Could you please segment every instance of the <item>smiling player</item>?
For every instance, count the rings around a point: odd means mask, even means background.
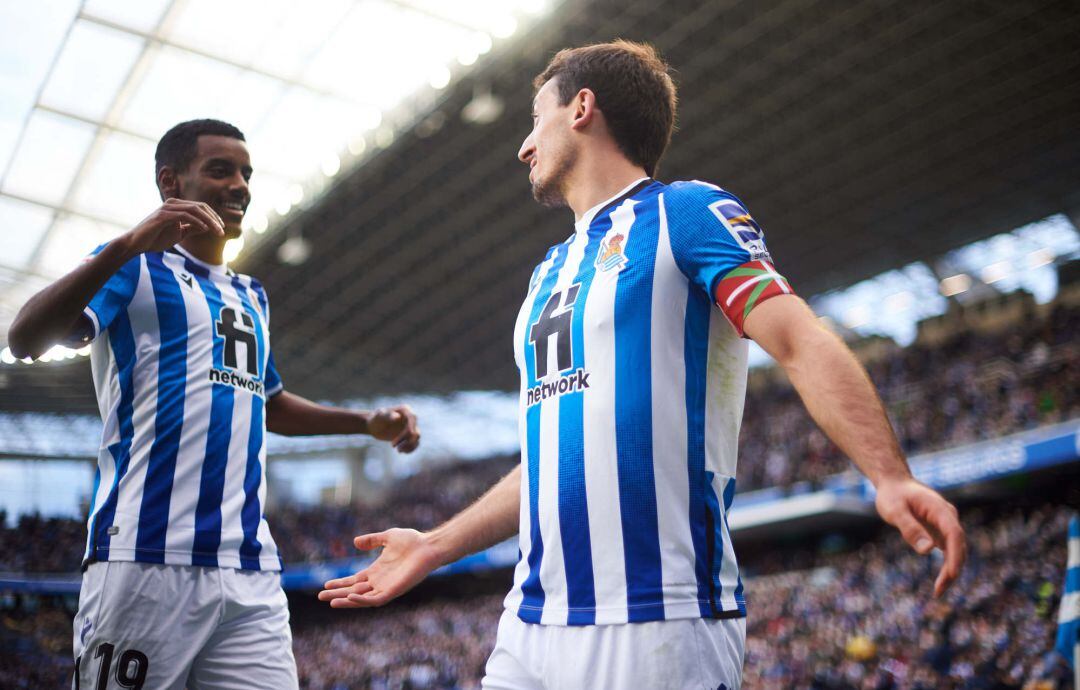
[[[280,584],[281,559],[265,519],[265,430],[287,435],[368,434],[409,453],[420,443],[415,417],[406,405],[366,412],[321,406],[284,391],[270,348],[268,296],[257,280],[231,271],[223,262],[224,242],[241,234],[240,225],[249,202],[252,167],[242,132],[216,119],[181,122],[164,135],[156,150],[156,179],[163,203],[135,228],[96,250],[83,264],[30,299],[10,327],[9,344],[16,356],[38,356],[55,342],[92,342],[92,369],[104,426],[90,514],[79,610],[74,620],[75,688],[229,689],[298,687],[286,599]]]
[[[939,594],[959,575],[966,543],[954,509],[942,496],[913,479],[866,373],[839,339],[821,328],[813,314],[773,266],[760,228],[739,199],[712,184],[653,180],[674,126],[676,95],[667,67],[649,46],[619,41],[560,51],[536,81],[532,130],[518,151],[538,202],[571,209],[576,219],[567,240],[551,248],[535,269],[513,336],[521,379],[520,418],[522,463],[475,504],[430,533],[398,528],[356,538],[359,549],[383,548],[379,558],[356,575],[328,582],[320,597],[337,609],[382,605],[409,589],[432,569],[518,533],[521,554],[483,686],[487,690],[575,688],[727,688],[740,688],[747,608],[726,518],[735,490],[737,444],[746,380],[748,337],[756,341],[782,365],[816,421],[877,487],[877,509],[920,554],[941,546],[946,558],[933,589]]]

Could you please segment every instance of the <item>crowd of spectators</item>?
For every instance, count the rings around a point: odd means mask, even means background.
[[[318,561],[352,557],[357,553],[352,542],[354,536],[400,526],[423,530],[434,527],[468,505],[513,468],[518,462],[517,455],[429,468],[395,483],[384,496],[370,503],[344,506],[284,506],[267,516],[271,530],[286,562]]]
[[[749,619],[744,684],[746,690],[1038,690],[1067,688],[1067,673],[1052,652],[1066,556],[1066,525],[1070,510],[1062,505],[1045,505],[1029,511],[1016,510],[1001,516],[996,509],[970,511],[964,519],[970,538],[970,558],[962,577],[941,601],[929,594],[939,563],[916,555],[890,530],[855,549],[829,555],[788,553],[788,557],[758,564],[766,572],[793,559],[809,559],[811,567],[795,571],[784,570],[746,578]],[[310,690],[342,690],[353,687],[458,689],[477,688],[501,610],[501,593],[455,601],[441,600],[424,605],[343,613],[341,620],[296,633],[294,642],[304,687]]]
[[[965,331],[933,346],[915,344],[868,364],[869,374],[883,397],[902,446],[909,455],[971,443],[1080,416],[1080,308],[1058,304],[1045,318],[1025,320],[1006,337]],[[429,468],[392,486],[379,500],[357,505],[282,506],[268,514],[271,529],[287,563],[354,557],[353,536],[398,525],[427,530],[466,506],[514,466],[515,456]],[[850,463],[813,423],[792,387],[783,379],[752,386],[748,393],[740,443],[738,474],[739,492],[770,486],[788,488],[797,482],[820,483],[825,477],[850,469]],[[76,570],[86,541],[83,521],[23,515],[14,526],[0,513],[0,571],[70,572]]]
[[[370,688],[374,690],[436,689],[455,690],[479,688],[485,663],[494,643],[504,592],[470,596],[463,599],[439,599],[422,603],[387,607],[359,612],[349,610],[332,623],[295,631],[294,648],[302,690],[348,690],[352,688]]]
[[[11,520],[5,510],[0,510],[0,572],[73,572],[78,570],[85,546],[86,528],[84,521],[61,517],[45,517],[35,514],[22,514],[10,524]]]
[[[1065,570],[1067,522],[1072,510],[1062,505],[1046,505],[1031,511],[999,512],[996,506],[963,515],[969,538],[969,560],[961,577],[941,600],[931,599],[930,590],[940,562],[915,555],[896,533],[889,532],[849,553],[818,558],[814,568],[753,577],[746,584],[750,610],[744,687],[765,689],[812,688],[819,690],[1015,690],[1066,686],[1047,683],[1062,671],[1052,650],[1056,629],[1056,614]]]
[[[939,562],[915,555],[890,529],[848,548],[802,546],[745,563],[749,620],[743,688],[747,690],[1063,690],[1069,686],[1063,668],[1051,652],[1066,560],[1066,525],[1072,507],[1048,503],[1003,511],[996,505],[964,512],[970,550],[967,568],[944,599],[932,599],[931,587]],[[457,596],[442,595],[365,611],[331,611],[293,606],[294,646],[302,687],[306,690],[345,690],[350,688],[460,690],[477,688],[493,644],[505,585],[496,590]],[[0,687],[56,687],[55,680],[70,672],[70,610],[58,605],[32,612],[0,597],[0,646],[11,644],[13,630],[22,632],[23,655],[0,648]],[[26,678],[55,679],[38,686]],[[791,571],[793,561],[807,566]],[[307,618],[304,610],[324,614]]]
[[[433,527],[466,506],[513,468],[519,459],[515,456],[429,468],[396,483],[376,502],[346,506],[328,505],[307,506],[285,505],[271,512],[267,519],[286,563],[322,561],[356,556],[351,539],[360,533],[378,531],[400,525],[421,529]],[[86,527],[84,520],[24,514],[12,522],[4,511],[0,510],[0,572],[33,572],[70,573],[78,570],[85,547]]]
[[[968,329],[934,345],[913,344],[879,360],[868,362],[868,372],[884,402],[902,448],[909,455],[958,446],[1080,417],[1080,308],[1059,303],[1047,316],[1023,321],[1007,333],[982,334]],[[793,388],[784,380],[774,380],[748,389],[740,441],[737,487],[742,491],[771,486],[788,487],[801,480],[819,484],[825,477],[850,469],[849,461],[814,424]]]

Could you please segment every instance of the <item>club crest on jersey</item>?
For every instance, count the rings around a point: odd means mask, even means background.
[[[763,232],[760,227],[738,201],[728,198],[710,204],[708,208],[720,221],[739,245],[749,253],[752,260],[772,260],[765,245]]]
[[[601,241],[601,246],[596,258],[595,265],[598,270],[605,272],[614,271],[618,271],[625,267],[628,261],[623,249],[624,235],[620,233],[616,233]]]

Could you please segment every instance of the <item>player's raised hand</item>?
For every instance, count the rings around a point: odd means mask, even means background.
[[[181,199],[169,198],[158,208],[141,221],[130,233],[135,250],[140,253],[163,251],[177,244],[189,235],[207,233],[224,238],[224,222],[216,212],[206,203]]]
[[[411,589],[439,565],[437,554],[428,546],[423,533],[410,529],[394,528],[386,531],[355,537],[354,544],[358,549],[369,550],[382,547],[382,551],[371,565],[351,576],[328,581],[318,595],[319,600],[329,602],[332,608],[361,608],[381,606]]]
[[[920,554],[927,555],[935,546],[943,550],[944,562],[934,585],[934,595],[939,598],[959,575],[967,556],[966,536],[959,522],[957,509],[937,492],[914,479],[909,478],[884,481],[877,487],[876,508],[883,519],[898,529],[905,540]]]
[[[418,429],[417,417],[408,405],[400,405],[387,408],[381,408],[374,411],[368,422],[368,431],[370,435],[379,440],[391,442],[395,449],[403,453],[410,453],[418,447],[421,435]]]

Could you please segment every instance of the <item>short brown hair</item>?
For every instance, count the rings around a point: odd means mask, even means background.
[[[535,78],[534,86],[537,90],[551,79],[556,79],[560,105],[566,105],[583,87],[594,91],[598,107],[603,113],[618,147],[631,162],[642,166],[651,177],[669,143],[674,127],[677,100],[676,89],[669,73],[669,68],[651,45],[622,40],[561,50],[553,58],[544,71]]]

